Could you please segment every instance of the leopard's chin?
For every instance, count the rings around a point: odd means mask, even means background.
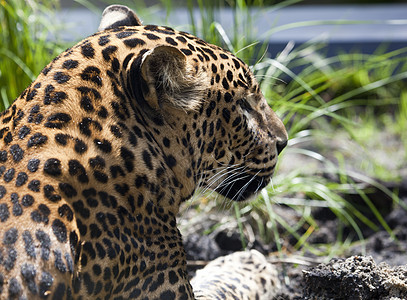
[[[225,197],[231,200],[238,202],[243,202],[252,200],[263,188],[267,186],[270,181],[270,176],[264,177],[246,174],[233,179],[228,182],[224,182],[215,189],[216,192]]]

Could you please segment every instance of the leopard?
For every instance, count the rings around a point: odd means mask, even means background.
[[[245,63],[230,52],[190,34],[166,26],[144,25],[133,10],[121,5],[111,5],[104,10],[98,31],[54,58],[0,117],[0,299],[202,299],[207,295],[215,299],[236,299],[244,296],[245,272],[254,277],[255,267],[261,264],[246,255],[242,261],[249,262],[247,268],[235,268],[243,275],[237,279],[231,273],[223,283],[220,276],[210,284],[192,287],[186,266],[186,256],[176,218],[181,204],[190,199],[198,189],[210,189],[229,200],[239,202],[249,201],[271,182],[279,154],[287,144],[288,137],[284,124],[267,102],[253,73]],[[233,260],[238,267],[240,258]]]

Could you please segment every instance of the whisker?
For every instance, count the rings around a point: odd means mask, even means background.
[[[231,188],[233,187],[233,183],[237,181],[241,180],[245,178],[250,177],[250,175],[246,174],[244,176],[240,177],[237,176],[243,175],[241,174],[237,174],[233,177],[237,177],[236,179],[232,180],[228,180],[227,182],[221,183],[225,186],[224,187],[221,191],[223,192],[228,186],[230,186],[229,190],[226,194],[226,198],[229,193]]]
[[[251,176],[253,177],[237,192],[235,196],[239,196],[240,197],[242,195],[249,185],[256,177],[260,172],[260,171],[255,174]],[[234,197],[232,200],[233,200],[236,198]]]
[[[261,180],[260,184],[259,184],[254,193],[255,194],[258,192],[264,181],[264,179],[262,176]]]
[[[241,166],[237,168],[226,168],[223,170],[215,174],[210,180],[207,184],[208,189],[209,188],[214,184],[222,177],[226,175],[226,177],[223,181],[229,178],[229,174],[231,173],[235,173],[241,171],[245,171],[243,170],[247,167],[245,166]],[[222,173],[220,172],[225,171]]]

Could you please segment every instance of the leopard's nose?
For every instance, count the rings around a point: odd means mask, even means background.
[[[276,146],[278,154],[280,154],[283,149],[287,146],[287,140],[282,140],[284,141],[277,141]]]

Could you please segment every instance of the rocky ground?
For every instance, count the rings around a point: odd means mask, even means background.
[[[276,264],[279,271],[281,282],[285,283],[275,299],[374,299],[407,299],[407,211],[399,205],[384,218],[396,236],[396,240],[391,238],[388,232],[383,229],[374,233],[366,232],[366,239],[364,245],[360,243],[355,243],[345,250],[341,258],[333,258],[327,263],[315,264],[319,260],[312,256],[296,256],[296,260],[290,261],[290,256],[287,256],[286,262],[280,262]],[[335,221],[326,221],[327,227],[326,232],[335,233]],[[407,205],[407,198],[404,198],[403,203]]]
[[[278,291],[275,300],[326,299],[407,299],[407,211],[399,204],[384,219],[396,235],[394,240],[385,229],[376,232],[364,231],[366,238],[365,243],[355,243],[345,250],[341,258],[334,258],[327,262],[326,258],[318,257],[309,253],[287,253],[282,256],[274,252],[269,252],[266,246],[257,241],[249,246],[263,252],[277,268],[282,285],[282,289]],[[215,237],[211,235],[188,234],[184,239],[188,257],[191,275],[197,269],[201,268],[208,262],[220,256],[237,251],[242,250],[239,234],[228,231],[218,231]],[[313,237],[317,246],[321,241],[328,242],[334,240],[336,235],[337,221],[327,218],[318,221],[319,226],[325,226],[321,232]],[[407,197],[404,197],[402,204],[407,205]]]

